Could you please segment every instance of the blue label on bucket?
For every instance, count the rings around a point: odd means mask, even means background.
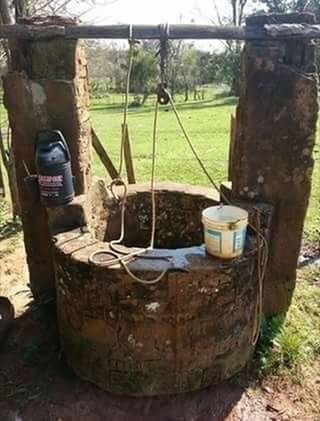
[[[212,238],[213,242],[213,247],[215,252],[220,253],[222,252],[222,239],[221,232],[215,231],[210,229],[206,229],[206,233]]]
[[[245,230],[236,231],[234,232],[233,239],[233,252],[235,253],[243,249],[244,247],[246,235],[246,230],[244,229]]]

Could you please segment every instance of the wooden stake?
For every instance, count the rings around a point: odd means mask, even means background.
[[[0,161],[0,197],[6,198],[5,197],[6,195],[5,186],[2,170],[2,166]]]
[[[128,181],[129,184],[135,184],[136,182],[133,163],[131,148],[128,126],[126,124],[125,131],[124,154],[126,168]],[[123,129],[123,124],[122,126],[122,131]]]
[[[114,179],[118,178],[118,173],[111,159],[105,149],[103,145],[100,141],[94,129],[92,127],[91,131],[92,135],[92,143],[94,148],[102,163],[108,172],[108,173],[112,179]]]
[[[229,153],[228,172],[228,180],[230,181],[232,177],[232,173],[233,155],[234,147],[235,143],[236,133],[236,119],[234,115],[232,114],[231,113],[230,130],[230,138]]]

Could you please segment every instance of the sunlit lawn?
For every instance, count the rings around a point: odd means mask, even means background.
[[[215,180],[220,181],[226,180],[228,160],[228,151],[230,136],[230,115],[235,111],[236,99],[231,97],[218,98],[208,92],[206,101],[184,102],[179,98],[177,106],[180,114],[191,137],[205,164]],[[208,181],[200,169],[183,137],[173,113],[167,106],[160,111],[158,128],[157,159],[156,168],[157,180],[162,181],[166,180],[204,185],[208,185]],[[130,108],[128,120],[137,181],[146,181],[150,180],[152,140],[152,133],[154,113],[154,98],[150,98],[144,107]],[[94,127],[116,165],[118,165],[119,152],[121,137],[121,125],[123,118],[122,96],[114,97],[92,101],[92,110],[91,114]],[[315,152],[316,162],[312,199],[310,204],[306,226],[306,237],[313,240],[320,237],[319,233],[320,221],[320,180],[319,143]],[[94,155],[94,168],[95,174],[102,177],[106,177],[106,172],[98,158]]]
[[[178,109],[193,140],[203,160],[213,176],[219,181],[224,180],[226,175],[229,137],[230,115],[234,109],[235,99],[231,98],[226,98],[220,100],[182,103],[178,105]],[[157,179],[191,183],[196,184],[207,184],[207,180],[200,170],[177,124],[174,114],[166,107],[161,110],[159,115],[157,151]],[[154,109],[153,104],[143,107],[130,109],[128,120],[137,180],[147,182],[150,178]],[[95,129],[107,148],[114,162],[118,162],[119,150],[121,135],[121,124],[123,117],[122,107],[106,106],[100,101],[93,103],[92,112],[92,117]],[[105,171],[98,159],[95,159],[95,170],[98,176],[104,175]]]

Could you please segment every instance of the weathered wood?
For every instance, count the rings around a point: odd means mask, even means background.
[[[6,152],[4,145],[2,132],[2,128],[0,125],[0,153],[2,160],[4,166],[7,172],[8,172],[9,168],[9,160],[7,155]]]
[[[136,182],[133,163],[131,148],[128,126],[126,125],[125,129],[124,148],[124,154],[126,169],[128,181],[129,184],[135,184]],[[124,129],[122,124],[122,126],[122,132]]]
[[[12,209],[12,214],[14,218],[21,215],[20,201],[19,198],[17,182],[13,156],[13,151],[11,150],[7,153],[5,149],[2,131],[2,126],[0,123],[0,153],[3,164],[7,174],[8,183],[9,187]],[[7,136],[10,136],[10,132],[8,130]]]
[[[190,24],[186,25],[179,24],[170,26],[169,39],[199,39],[244,40],[305,39],[320,39],[320,25],[304,24],[297,24],[265,25],[262,27],[249,26],[245,27],[227,26],[199,25]],[[8,39],[17,38],[29,40],[36,40],[57,38],[72,39],[128,39],[129,35],[129,25],[111,25],[99,26],[81,25],[75,26],[53,25],[36,25],[15,24],[11,25],[0,25],[0,39]],[[132,30],[134,39],[159,39],[162,32],[160,25],[133,25]]]
[[[228,176],[228,180],[231,180],[232,176],[232,170],[233,154],[235,141],[236,131],[236,120],[234,115],[232,114],[231,113],[230,128],[230,138],[229,151]]]
[[[111,159],[105,149],[103,145],[100,141],[94,129],[92,127],[91,131],[92,137],[92,144],[94,148],[102,163],[108,172],[111,178],[114,179],[118,178],[118,173]]]
[[[2,171],[2,165],[0,161],[0,197],[4,197],[3,198],[6,196],[6,192],[5,187],[4,179]]]

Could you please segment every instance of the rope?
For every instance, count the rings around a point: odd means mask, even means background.
[[[261,232],[259,209],[256,209],[257,215],[257,230],[252,224],[248,224],[250,228],[254,231],[257,236],[258,248],[257,258],[258,262],[258,293],[256,322],[253,330],[252,341],[252,345],[256,346],[259,338],[262,320],[263,302],[263,282],[265,275],[268,258],[268,242]],[[190,138],[185,128],[172,98],[168,90],[164,88],[164,90],[168,96],[170,103],[180,127],[189,146],[201,168],[211,184],[220,195],[224,202],[230,205],[232,205],[231,201],[224,194],[208,172]],[[261,244],[262,241],[263,247]]]
[[[120,263],[130,277],[136,281],[145,285],[150,285],[158,283],[166,274],[168,270],[166,269],[158,276],[152,280],[145,280],[140,278],[133,274],[127,265],[132,259],[138,256],[144,258],[143,254],[155,248],[154,247],[156,224],[156,216],[155,193],[154,185],[155,171],[156,141],[159,103],[158,99],[156,100],[153,130],[152,153],[151,187],[152,203],[152,222],[150,246],[128,254],[122,254],[115,247],[123,241],[125,234],[125,212],[127,197],[127,187],[125,183],[121,178],[121,174],[123,165],[125,134],[127,123],[129,92],[133,58],[133,53],[134,41],[132,31],[132,25],[129,26],[129,61],[127,77],[123,127],[120,153],[119,178],[111,183],[110,187],[113,194],[115,196],[113,189],[115,184],[124,186],[124,190],[121,208],[121,232],[118,240],[114,240],[109,243],[110,249],[103,251],[100,250],[93,253],[89,256],[89,262],[97,265],[110,266]],[[160,58],[161,80],[163,90],[166,94],[176,117],[179,125],[189,146],[199,165],[211,184],[219,193],[224,202],[228,204],[232,204],[224,194],[208,172],[191,140],[185,128],[172,98],[166,87],[166,61],[168,50],[169,26],[160,25]],[[268,243],[261,231],[259,211],[257,209],[257,230],[253,225],[249,223],[250,228],[256,233],[257,237],[258,257],[258,296],[255,321],[252,338],[252,345],[256,346],[260,333],[262,317],[263,284],[268,258]],[[104,252],[115,258],[102,264],[95,261],[95,256]],[[161,257],[153,257],[156,259],[168,259]]]
[[[166,93],[168,96],[170,104],[173,110],[178,122],[180,127],[189,146],[201,168],[205,174],[212,185],[221,196],[224,202],[225,200],[228,204],[228,200],[219,187],[215,182],[211,176],[203,163],[192,142],[190,137],[185,128],[176,107],[171,95],[167,89],[164,89]]]
[[[160,47],[159,51],[160,55],[160,71],[161,83],[163,87],[167,87],[168,73],[168,64],[169,44],[170,26],[167,22],[167,24],[162,24],[159,26],[160,38]]]
[[[92,253],[88,259],[91,264],[102,266],[110,267],[120,263],[131,278],[140,283],[146,285],[150,285],[155,284],[162,280],[167,273],[168,269],[163,270],[155,279],[149,280],[142,279],[132,273],[127,264],[136,257],[149,257],[155,260],[168,260],[168,257],[152,256],[143,256],[144,253],[154,249],[156,224],[156,214],[155,191],[154,185],[155,175],[156,144],[159,101],[156,101],[153,129],[152,152],[151,188],[152,206],[152,217],[151,238],[149,247],[130,253],[124,253],[118,250],[116,246],[123,242],[125,235],[125,215],[128,187],[121,177],[124,157],[124,146],[128,112],[128,105],[130,89],[130,84],[132,68],[134,42],[132,31],[132,25],[129,26],[129,62],[126,83],[126,89],[123,126],[120,153],[119,177],[111,182],[109,187],[114,197],[116,197],[114,190],[115,185],[122,185],[124,189],[121,205],[121,226],[120,237],[116,240],[110,241],[108,250],[99,250]],[[113,259],[100,263],[95,260],[96,256],[104,253],[113,257]]]

